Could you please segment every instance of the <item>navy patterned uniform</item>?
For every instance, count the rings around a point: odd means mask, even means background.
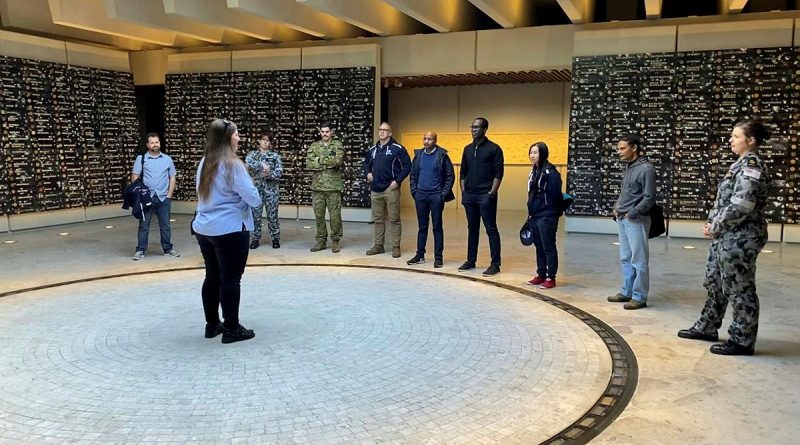
[[[276,151],[270,150],[266,152],[257,149],[249,152],[246,158],[247,167],[262,200],[264,204],[253,208],[254,229],[252,235],[253,240],[260,240],[262,228],[262,215],[265,206],[267,210],[267,221],[272,241],[280,240],[280,226],[278,218],[278,210],[280,190],[279,181],[283,173],[283,168],[280,155]],[[268,174],[263,173],[263,164],[269,165],[270,169]]]
[[[757,256],[767,242],[767,224],[764,212],[768,197],[770,177],[767,167],[757,153],[751,151],[734,163],[719,185],[716,200],[707,220],[713,240],[710,245],[704,285],[708,291],[708,297],[699,320],[692,326],[695,330],[709,334],[716,334],[721,325],[729,299],[732,303],[733,320],[729,328],[730,341],[744,347],[750,347],[755,343],[758,329],[759,301],[756,293],[755,276]]]

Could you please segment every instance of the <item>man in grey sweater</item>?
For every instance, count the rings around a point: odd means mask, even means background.
[[[633,310],[646,307],[649,288],[649,254],[648,235],[650,224],[649,212],[655,203],[655,170],[653,166],[642,153],[640,142],[636,136],[623,136],[618,143],[618,155],[627,165],[623,174],[620,195],[614,206],[613,215],[618,227],[620,258],[623,276],[623,281],[620,292],[607,298],[611,302],[625,302],[624,308]]]

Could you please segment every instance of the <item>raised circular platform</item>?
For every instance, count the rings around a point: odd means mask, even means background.
[[[620,412],[635,384],[635,360],[615,333],[592,317],[556,301],[460,277],[382,268],[311,266],[249,267],[242,281],[241,322],[258,334],[254,340],[229,345],[203,338],[204,324],[200,299],[203,271],[195,269],[120,276],[18,293],[0,298],[0,442],[33,443],[50,442],[239,443],[572,443],[585,442]]]

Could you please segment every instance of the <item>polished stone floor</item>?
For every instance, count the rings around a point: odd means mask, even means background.
[[[1,234],[0,243],[0,293],[37,287],[44,289],[0,297],[0,393],[0,443],[86,442],[160,441],[223,443],[537,443],[571,422],[590,406],[608,381],[609,357],[595,335],[575,318],[543,302],[486,284],[399,270],[270,265],[332,264],[433,270],[432,264],[405,266],[413,251],[416,225],[412,214],[404,214],[403,258],[363,256],[371,244],[372,224],[346,223],[342,253],[308,253],[314,235],[309,221],[283,221],[282,249],[265,246],[253,251],[244,281],[242,322],[258,331],[254,341],[231,345],[198,338],[202,327],[199,297],[200,271],[147,272],[201,266],[201,257],[187,229],[189,217],[176,215],[173,238],[182,258],[158,256],[157,229],[150,234],[153,254],[138,262],[130,261],[135,240],[135,220],[127,218]],[[557,288],[540,292],[593,314],[619,332],[634,350],[640,370],[636,393],[622,414],[592,442],[622,444],[747,443],[792,444],[800,434],[796,415],[800,389],[800,310],[795,299],[800,282],[800,246],[770,243],[759,261],[758,283],[762,306],[759,339],[754,357],[720,357],[708,353],[708,343],[679,340],[674,332],[691,324],[703,303],[702,277],[707,241],[659,238],[651,243],[652,293],[648,308],[633,313],[604,299],[616,291],[619,269],[614,236],[558,233],[561,264]],[[519,246],[516,235],[522,214],[502,214],[503,273],[488,280],[524,290],[532,270],[532,249]],[[480,277],[479,271],[460,273],[455,270],[464,258],[464,216],[455,211],[446,216],[445,275]],[[46,288],[50,284],[132,272],[138,275]],[[487,242],[483,236],[479,266],[488,266]],[[65,427],[69,435],[47,435]],[[234,406],[230,400],[242,398],[246,404]],[[231,409],[227,418],[215,410]]]

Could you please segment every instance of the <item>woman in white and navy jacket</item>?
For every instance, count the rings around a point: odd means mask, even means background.
[[[556,234],[558,226],[558,220],[562,213],[563,202],[562,187],[562,181],[558,170],[548,161],[549,151],[547,145],[543,142],[536,142],[529,147],[529,156],[533,167],[528,179],[528,224],[534,236],[534,243],[536,250],[537,269],[536,274],[528,283],[546,289],[555,287],[558,264],[558,255],[556,247]]]

